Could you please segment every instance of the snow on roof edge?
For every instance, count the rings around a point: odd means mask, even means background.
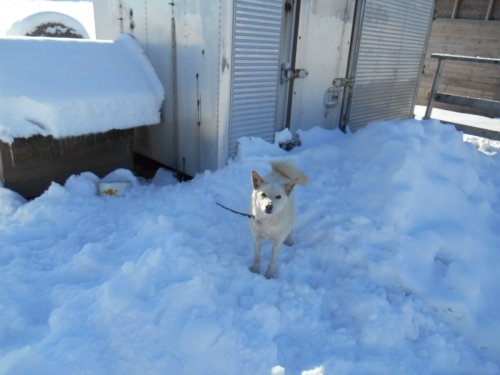
[[[162,102],[165,97],[164,89],[162,84],[158,77],[156,72],[149,59],[146,55],[139,42],[135,38],[132,34],[126,33],[122,33],[115,39],[115,43],[122,43],[125,47],[129,48],[132,53],[135,53],[138,58],[142,59],[144,63],[143,67],[148,71],[151,76],[151,81],[157,94],[162,97]]]
[[[3,57],[0,61],[0,140],[11,144],[15,138],[28,138],[34,135],[52,136],[58,138],[105,132],[114,129],[123,129],[160,123],[160,112],[164,97],[163,87],[155,71],[138,42],[131,35],[122,34],[114,41],[103,41],[55,38],[10,37],[0,38],[0,48]]]

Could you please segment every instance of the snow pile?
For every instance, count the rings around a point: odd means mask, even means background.
[[[475,136],[469,135],[464,135],[464,140],[471,143],[475,144],[478,149],[482,152],[488,155],[495,155],[499,152],[500,148],[500,141],[487,139],[482,137]]]
[[[434,119],[453,124],[459,124],[482,129],[490,130],[494,132],[498,132],[500,128],[500,118],[492,118],[468,113],[458,112],[437,108],[433,108],[431,114],[431,118]],[[415,118],[420,120],[425,116],[426,106],[416,105],[414,109]]]
[[[122,129],[159,123],[160,119],[160,110],[164,95],[162,85],[140,46],[131,36],[123,34],[114,41],[97,41],[70,39],[17,37],[0,39],[0,48],[2,55],[0,62],[0,140],[11,143],[15,137],[27,138],[34,135],[51,135],[57,138],[103,132],[113,129]]]
[[[317,128],[301,133],[302,146],[288,153],[259,139],[242,139],[240,157],[222,170],[200,174],[187,183],[173,183],[162,170],[152,182],[137,180],[129,171],[119,170],[107,179],[132,182],[133,188],[122,197],[100,197],[95,194],[98,177],[89,173],[71,177],[63,187],[54,183],[44,195],[28,203],[4,189],[0,195],[0,223],[0,316],[0,374],[275,374],[497,374],[500,369],[500,278],[500,231],[500,158],[483,154],[451,128],[432,121],[407,121],[374,123],[352,135]],[[297,216],[294,245],[282,252],[279,277],[271,281],[247,271],[253,255],[247,220],[215,205],[217,200],[239,211],[247,211],[250,197],[250,173],[253,168],[264,174],[271,168],[269,162],[287,156],[306,172],[311,182],[296,189]],[[263,253],[269,257],[269,243]]]

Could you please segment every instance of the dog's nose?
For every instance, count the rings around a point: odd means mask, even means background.
[[[272,212],[273,207],[272,203],[270,203],[266,205],[265,210],[266,213],[269,214]]]

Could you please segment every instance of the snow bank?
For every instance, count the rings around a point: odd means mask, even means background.
[[[103,132],[113,129],[122,129],[159,123],[160,119],[160,110],[163,99],[163,88],[151,65],[136,41],[130,35],[121,35],[115,42],[52,38],[36,38],[24,37],[0,39],[0,48],[2,55],[0,62],[0,140],[11,143],[16,137],[27,138],[34,135],[51,135],[57,138]]]
[[[284,154],[278,147],[255,139],[242,139],[240,156],[221,171],[202,173],[188,183],[173,183],[162,170],[152,183],[136,179],[130,172],[119,170],[107,178],[131,181],[133,188],[122,197],[98,197],[94,190],[99,178],[89,173],[71,177],[64,186],[54,184],[43,196],[25,203],[14,194],[0,193],[0,204],[11,207],[0,214],[0,313],[0,374],[79,374],[299,374],[497,374],[500,370],[500,306],[499,293],[500,157],[483,155],[451,128],[432,121],[377,122],[354,134],[316,129],[300,133],[303,146]],[[250,172],[253,168],[264,174],[270,169],[270,161],[288,157],[307,173],[311,183],[296,188],[297,216],[294,246],[283,250],[278,279],[269,280],[248,271],[253,252],[246,220],[215,205],[217,200],[237,210],[246,211],[251,196]],[[266,245],[263,254],[269,258],[270,246]]]

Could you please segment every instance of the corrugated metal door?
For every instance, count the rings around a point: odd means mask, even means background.
[[[282,22],[284,7],[283,0],[234,0],[233,51],[233,63],[231,89],[230,127],[229,134],[229,155],[233,157],[236,152],[238,138],[245,136],[257,136],[269,141],[274,141],[278,91],[280,72],[280,57]]]
[[[350,91],[350,95],[344,110],[343,126],[348,125],[352,132],[365,125],[370,121],[380,119],[388,119],[407,118],[412,116],[415,97],[434,8],[434,0],[365,0],[361,5],[356,34],[354,42],[358,44],[351,57],[351,63],[349,76],[354,78],[354,84]]]

